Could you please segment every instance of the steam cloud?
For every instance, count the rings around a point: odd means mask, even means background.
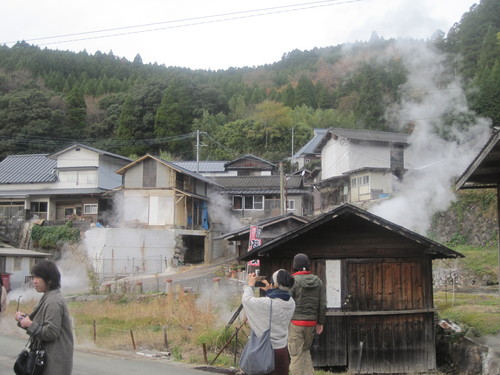
[[[395,49],[388,50],[386,56],[393,58],[399,53],[409,71],[408,81],[401,89],[403,101],[389,108],[386,114],[387,119],[393,124],[404,126],[412,125],[414,130],[409,139],[410,146],[405,154],[405,165],[408,169],[402,181],[395,181],[394,197],[371,208],[371,212],[386,219],[422,234],[426,233],[430,227],[433,214],[446,209],[456,197],[453,190],[453,183],[464,171],[485,143],[490,134],[490,121],[476,116],[469,110],[460,82],[460,77],[455,76],[446,61],[446,56],[421,43],[412,43],[407,41],[398,43]],[[443,118],[461,119],[446,123]]]

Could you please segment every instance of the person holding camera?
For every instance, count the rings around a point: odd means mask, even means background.
[[[291,358],[290,371],[292,375],[312,375],[314,371],[310,350],[313,342],[314,334],[321,334],[323,330],[323,326],[326,320],[326,291],[320,278],[309,271],[309,259],[307,255],[300,253],[294,256],[293,265],[295,283],[290,293],[296,304],[296,308],[289,327],[289,341],[288,345]]]
[[[31,271],[34,286],[37,292],[44,294],[35,307],[33,311],[28,315],[20,311],[15,312],[15,318],[18,322],[18,326],[26,330],[26,333],[32,337],[36,336],[43,342],[44,348],[47,354],[47,363],[43,373],[45,375],[71,375],[73,366],[73,352],[74,346],[73,337],[69,312],[65,301],[61,293],[60,288],[61,275],[56,265],[52,261],[42,260],[34,265]]]
[[[272,274],[272,285],[266,280],[262,280],[264,286],[259,288],[267,293],[265,297],[255,297],[254,292],[254,288],[258,278],[255,273],[248,274],[247,278],[248,284],[243,291],[242,304],[250,326],[257,336],[261,336],[269,327],[269,320],[271,314],[271,342],[275,356],[275,369],[268,374],[277,375],[288,375],[289,367],[289,355],[287,346],[288,338],[288,326],[292,317],[295,307],[295,301],[291,297],[289,291],[295,282],[293,278],[285,269],[281,269]],[[271,299],[272,301],[272,312],[271,309]]]

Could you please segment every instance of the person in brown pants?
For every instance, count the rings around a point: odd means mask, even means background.
[[[313,341],[314,334],[321,334],[326,318],[326,291],[320,278],[309,271],[309,259],[306,254],[299,253],[294,258],[293,265],[295,282],[290,292],[296,304],[295,312],[289,325],[288,346],[291,359],[290,366],[290,371],[292,375],[314,375],[314,370],[310,351]]]

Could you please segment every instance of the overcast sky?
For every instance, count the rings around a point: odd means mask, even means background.
[[[284,53],[294,50],[310,50],[316,47],[333,46],[352,41],[367,41],[374,30],[383,38],[404,37],[427,39],[437,30],[448,31],[476,1],[468,0],[325,0],[321,1],[303,0],[254,0],[250,2],[239,0],[119,0],[88,0],[84,1],[66,0],[4,0],[0,9],[0,43],[11,47],[13,42],[23,40],[44,48],[75,51],[85,50],[92,54],[99,51],[132,60],[139,53],[144,63],[154,63],[198,69],[226,69],[230,67],[256,66],[279,61]]]

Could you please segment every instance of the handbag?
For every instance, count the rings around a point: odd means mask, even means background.
[[[261,375],[269,373],[273,371],[275,367],[274,351],[271,344],[271,326],[272,304],[272,298],[271,300],[270,314],[269,323],[269,327],[260,337],[256,336],[253,330],[251,330],[250,337],[241,354],[239,365],[244,372],[249,375]]]
[[[14,365],[14,370],[15,374],[20,375],[39,375],[43,374],[47,361],[47,355],[44,349],[42,341],[37,338],[32,336],[26,345],[20,353],[17,358]]]

